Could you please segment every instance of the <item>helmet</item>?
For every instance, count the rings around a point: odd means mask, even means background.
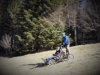
[[[57,46],[56,51],[59,51],[60,49],[60,47],[58,47]]]

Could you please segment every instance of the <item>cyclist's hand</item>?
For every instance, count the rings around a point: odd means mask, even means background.
[[[64,47],[63,43],[61,46]]]

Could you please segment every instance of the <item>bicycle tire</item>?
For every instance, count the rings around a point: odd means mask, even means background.
[[[69,61],[70,60],[74,59],[74,55],[73,54],[69,54],[68,57]]]
[[[50,59],[48,63],[48,65],[52,65],[56,64],[56,63],[54,59]]]

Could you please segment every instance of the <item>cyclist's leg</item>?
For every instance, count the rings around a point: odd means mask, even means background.
[[[51,56],[47,58],[42,58],[42,60],[46,63],[51,59],[55,57],[56,56]]]
[[[70,54],[69,45],[66,45],[66,54]]]
[[[45,59],[49,61],[51,59],[55,58],[57,56],[51,56]]]

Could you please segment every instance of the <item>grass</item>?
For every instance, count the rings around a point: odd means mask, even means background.
[[[17,57],[9,58],[0,57],[0,73],[1,73],[0,75],[100,75],[100,43],[96,43],[98,44],[92,44],[82,45],[70,47],[70,50],[72,54],[73,54],[75,58],[74,60],[70,60],[62,62],[59,63],[51,66],[45,65],[43,61],[42,62],[41,58],[45,58],[52,55],[55,51],[56,50],[51,51],[47,51],[38,53],[30,54],[22,56]],[[65,51],[65,49],[62,50]]]

